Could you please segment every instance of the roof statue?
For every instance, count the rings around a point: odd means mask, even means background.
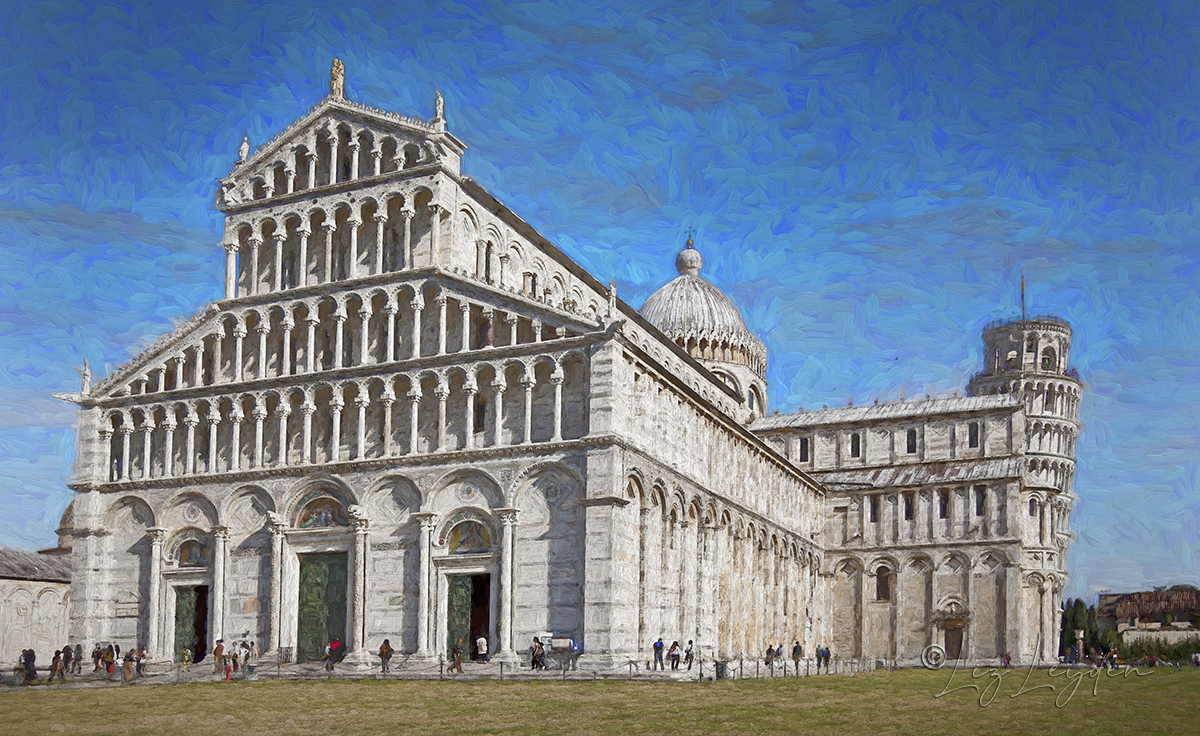
[[[330,97],[341,99],[345,99],[344,88],[345,69],[342,62],[338,58],[333,58],[330,80]]]
[[[440,90],[435,90],[435,119],[439,120],[443,120],[445,116],[444,103],[444,99]]]
[[[82,396],[90,396],[92,375],[88,361],[86,359],[82,367],[76,369],[79,373],[81,377],[81,387],[80,392]]]
[[[248,140],[248,136],[244,136],[242,142],[239,147],[239,152],[238,165],[243,163],[248,159],[250,147]]]

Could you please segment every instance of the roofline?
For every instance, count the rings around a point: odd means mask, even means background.
[[[858,420],[851,419],[801,424],[784,424],[780,426],[752,430],[764,433],[792,429],[810,428],[854,424],[858,426],[866,426],[913,417],[935,417],[976,412],[986,409],[1015,411],[1024,408],[1024,402],[1014,394],[994,394],[996,395],[956,397],[960,399],[1012,397],[1006,401],[1000,400],[993,406],[970,409],[948,409],[926,413],[917,411],[886,417],[868,417]],[[887,406],[892,404],[871,405],[857,407],[843,407],[794,413],[777,417],[766,416],[762,419],[796,417],[805,417],[848,410],[861,409],[867,410],[879,406]],[[941,401],[955,401],[954,397],[907,401],[895,403],[918,405]]]

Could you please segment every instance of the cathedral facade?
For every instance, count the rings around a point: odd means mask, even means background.
[[[364,662],[386,637],[408,662],[431,662],[483,635],[491,658],[514,662],[535,636],[581,645],[584,665],[608,667],[646,659],[653,640],[693,640],[707,657],[757,656],[769,643],[831,644],[839,658],[914,658],[930,643],[972,660],[1010,653],[1017,662],[1056,647],[1053,622],[1062,586],[1079,384],[1067,369],[1070,329],[1048,318],[1003,324],[984,333],[990,362],[962,398],[766,417],[766,347],[747,330],[736,304],[700,276],[703,260],[690,241],[675,261],[679,275],[635,310],[460,171],[466,146],[447,130],[440,95],[430,121],[375,109],[347,99],[337,62],[327,98],[253,154],[245,142],[216,202],[224,214],[225,296],[107,377],[71,398],[80,405],[75,496],[61,523],[59,549],[72,565],[71,635],[83,641],[137,642],[159,662],[210,651],[218,639],[254,638],[272,658],[316,660],[331,639],[346,642],[349,661]]]

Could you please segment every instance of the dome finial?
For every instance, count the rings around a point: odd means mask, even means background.
[[[697,276],[702,266],[702,258],[699,252],[693,248],[694,244],[692,237],[696,229],[690,227],[688,231],[689,236],[686,243],[685,249],[679,253],[676,259],[676,265],[678,272],[682,275],[688,275]]]

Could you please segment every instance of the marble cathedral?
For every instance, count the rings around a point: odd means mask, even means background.
[[[377,109],[346,99],[341,64],[335,61],[328,97],[253,154],[246,141],[217,198],[224,216],[225,296],[105,378],[69,398],[79,404],[77,465],[57,551],[72,563],[72,639],[144,644],[158,662],[248,634],[273,658],[315,660],[333,637],[346,642],[348,662],[363,662],[388,637],[406,662],[430,662],[482,632],[493,660],[516,661],[534,636],[576,640],[583,648],[582,666],[609,667],[646,659],[653,640],[694,640],[707,657],[756,656],[769,644],[828,644],[837,657],[915,661],[926,644],[942,644],[953,656],[982,661],[1009,652],[1017,663],[1052,652],[1063,579],[1080,383],[1067,366],[1071,329],[1052,317],[997,324],[984,332],[988,366],[970,381],[969,396],[767,416],[766,351],[728,297],[700,276],[702,258],[690,241],[675,261],[679,274],[635,310],[460,171],[466,145],[448,131],[441,96],[429,121]]]

